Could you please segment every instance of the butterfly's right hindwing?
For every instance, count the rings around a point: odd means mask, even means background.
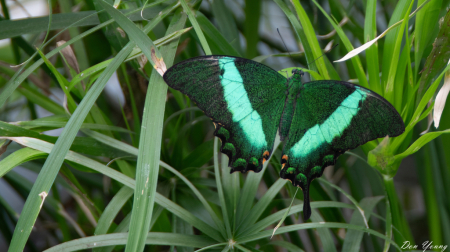
[[[215,134],[222,140],[221,152],[227,154],[232,171],[245,171],[252,170],[257,172],[261,170],[263,161],[268,159],[272,151],[276,134],[285,102],[286,85],[287,79],[272,69],[262,64],[250,60],[226,56],[203,56],[184,61],[168,69],[163,78],[169,86],[185,94],[196,103],[199,108],[204,111],[206,115],[212,119],[216,127]]]

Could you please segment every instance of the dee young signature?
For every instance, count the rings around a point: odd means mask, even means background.
[[[428,250],[439,250],[442,252],[446,251],[447,245],[433,245],[433,242],[431,241],[426,241],[422,243],[422,248],[424,252]],[[417,249],[420,247],[417,245],[412,245],[409,241],[405,241],[402,246],[401,248],[403,249],[407,249],[411,250],[413,249]]]

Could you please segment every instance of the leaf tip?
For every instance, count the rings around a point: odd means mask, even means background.
[[[280,224],[278,224],[274,229],[272,235],[270,239],[272,239],[276,231],[280,226]]]
[[[162,57],[160,58],[159,59],[156,55],[156,52],[154,47],[152,47],[151,50],[151,59],[154,63],[154,67],[162,77],[167,70],[167,66],[166,68],[165,62],[164,62]]]
[[[40,209],[42,209],[42,207],[46,197],[47,197],[48,193],[44,191],[39,194],[39,195],[41,199],[42,200],[40,205]]]

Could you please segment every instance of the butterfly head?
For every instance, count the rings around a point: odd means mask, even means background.
[[[304,73],[302,70],[298,69],[293,69],[292,72],[293,75],[289,78],[289,83],[288,85],[290,90],[288,91],[293,95],[297,95],[300,88],[301,90],[303,86],[301,80]]]
[[[293,69],[292,72],[293,75],[299,75],[301,78],[304,74],[304,72],[302,70],[298,69]]]

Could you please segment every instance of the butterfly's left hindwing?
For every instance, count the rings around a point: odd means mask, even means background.
[[[304,193],[304,215],[307,220],[311,213],[309,202],[309,185],[313,179],[321,176],[325,167],[335,164],[337,157],[347,151],[374,139],[388,135],[392,137],[397,136],[404,132],[404,122],[394,107],[382,97],[369,90],[347,82],[333,81],[315,81],[304,84],[297,101],[294,115],[282,156],[282,168],[280,176],[291,181],[293,185],[301,187]]]
[[[169,86],[184,93],[195,102],[200,109],[204,111],[206,115],[212,119],[216,128],[214,134],[222,140],[221,152],[227,154],[232,171],[244,171],[252,170],[257,172],[261,170],[263,161],[268,159],[273,149],[274,142],[284,105],[287,79],[272,69],[262,64],[249,60],[227,56],[204,56],[187,60],[173,66],[163,75],[164,79]]]

